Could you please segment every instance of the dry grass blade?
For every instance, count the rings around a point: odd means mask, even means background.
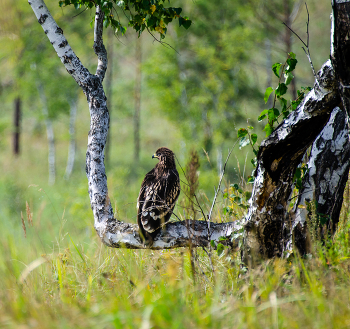
[[[26,279],[31,272],[36,268],[42,264],[46,262],[47,262],[47,260],[41,257],[42,258],[39,258],[30,263],[26,268],[21,274],[19,278],[19,281],[22,285]]]

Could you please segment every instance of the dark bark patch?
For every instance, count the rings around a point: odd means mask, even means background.
[[[38,21],[40,25],[44,24],[44,23],[46,20],[48,16],[49,15],[43,14],[42,14],[38,20]]]
[[[63,30],[59,27],[57,26],[55,33],[57,34],[61,34],[59,35],[63,34]]]
[[[59,48],[63,48],[68,44],[67,40],[65,40],[58,45]]]
[[[72,57],[70,56],[64,55],[63,57],[62,55],[63,61],[62,60],[63,64],[71,63],[72,59]]]

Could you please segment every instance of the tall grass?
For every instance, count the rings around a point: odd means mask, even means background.
[[[342,231],[337,233],[333,241],[315,245],[314,254],[302,259],[297,255],[289,260],[276,259],[264,262],[256,268],[248,271],[240,264],[238,251],[227,250],[220,256],[212,255],[213,271],[206,253],[197,249],[195,279],[192,274],[189,249],[182,249],[161,251],[112,249],[101,244],[96,235],[91,235],[89,244],[74,239],[63,227],[61,233],[49,248],[50,252],[40,255],[37,246],[31,244],[28,239],[35,234],[35,217],[32,226],[27,226],[27,239],[16,239],[10,235],[1,240],[0,291],[0,326],[10,328],[297,328],[341,328],[350,326],[350,250],[349,223],[343,224]]]

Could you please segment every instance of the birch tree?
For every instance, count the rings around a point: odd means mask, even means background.
[[[243,259],[249,263],[255,255],[266,257],[283,256],[292,251],[294,244],[301,250],[307,252],[307,212],[298,212],[297,208],[289,211],[290,198],[293,188],[293,176],[308,147],[312,145],[313,151],[310,160],[310,176],[304,180],[308,186],[310,199],[326,200],[324,212],[334,219],[327,224],[336,223],[337,212],[330,209],[335,203],[341,204],[343,188],[349,170],[348,157],[342,156],[342,150],[347,148],[348,136],[347,116],[349,111],[349,80],[350,40],[349,36],[350,14],[350,2],[342,0],[334,0],[332,4],[333,8],[331,60],[327,60],[315,77],[314,87],[297,109],[290,114],[261,145],[258,152],[254,186],[248,214],[242,223],[213,223],[205,221],[182,221],[168,224],[156,237],[152,249],[158,249],[188,246],[191,242],[192,247],[207,246],[212,242],[216,243],[224,237],[227,244],[234,244],[233,234],[239,230],[244,230]],[[103,243],[111,247],[146,248],[142,243],[136,225],[119,221],[114,215],[108,195],[106,174],[104,164],[104,149],[108,130],[109,118],[105,94],[102,85],[107,68],[107,53],[103,43],[102,33],[104,25],[111,24],[114,28],[124,31],[124,27],[111,13],[116,3],[111,1],[66,0],[60,4],[84,5],[95,10],[94,27],[94,48],[98,65],[95,73],[89,72],[72,50],[61,29],[53,19],[43,0],[29,0],[30,5],[49,40],[68,73],[75,79],[87,98],[91,119],[86,158],[86,172],[88,180],[90,201],[94,217],[95,228]],[[139,34],[144,30],[160,32],[160,38],[164,38],[168,24],[175,18],[188,29],[190,21],[181,15],[181,8],[165,8],[163,1],[159,0],[153,3],[130,1],[121,2],[124,10],[130,13],[130,24]],[[323,170],[327,175],[321,177],[312,174],[313,163]],[[330,164],[328,155],[337,160]],[[303,198],[299,198],[298,203],[303,203]]]

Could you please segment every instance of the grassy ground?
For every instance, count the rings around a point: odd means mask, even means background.
[[[248,272],[240,265],[238,253],[226,250],[220,257],[212,253],[212,268],[207,254],[201,250],[196,251],[195,276],[192,272],[188,250],[152,251],[114,250],[103,246],[94,234],[90,235],[89,243],[80,243],[78,238],[74,241],[72,234],[63,228],[51,246],[48,253],[40,255],[40,249],[25,239],[16,240],[12,235],[2,240],[0,245],[2,258],[0,270],[0,326],[11,328],[242,328],[342,328],[350,326],[349,314],[350,252],[349,229],[347,225],[328,247],[315,246],[315,253],[304,259],[296,257],[289,261],[277,259],[265,262]],[[27,237],[35,234],[37,224],[34,218],[32,226],[27,227]]]
[[[59,169],[56,186],[47,186],[46,161],[43,142],[28,134],[25,142],[33,145],[18,159],[7,157],[2,158],[2,166],[7,174],[1,177],[0,193],[1,197],[0,288],[0,327],[9,328],[228,328],[337,328],[350,327],[350,257],[350,244],[348,216],[348,198],[346,198],[340,228],[333,240],[322,246],[315,242],[313,254],[307,257],[263,262],[254,269],[247,271],[239,262],[239,252],[227,250],[219,256],[213,251],[210,259],[205,251],[197,249],[194,275],[191,266],[189,250],[183,249],[164,251],[153,251],[115,250],[102,245],[93,229],[93,220],[87,194],[87,184],[83,169],[83,159],[78,159],[76,172],[68,182],[62,179],[63,169]],[[138,173],[134,178],[123,162],[129,160],[121,155],[127,152],[122,148],[108,174],[110,190],[119,218],[132,221],[134,210],[133,199],[137,197]],[[58,159],[63,167],[66,144],[58,148]],[[215,220],[229,220],[221,212],[217,212]],[[143,166],[154,165],[146,160]]]
[[[239,252],[227,250],[219,257],[214,250],[210,256],[203,250],[196,250],[194,274],[191,265],[189,250],[150,251],[118,250],[105,247],[99,240],[93,228],[93,218],[89,203],[85,173],[85,155],[89,122],[86,103],[83,99],[79,107],[77,127],[77,154],[75,170],[69,181],[63,179],[68,147],[68,117],[61,117],[55,123],[57,158],[57,178],[54,187],[47,184],[47,155],[44,126],[34,119],[34,114],[26,108],[23,120],[22,155],[15,159],[11,154],[12,101],[3,102],[0,123],[0,162],[2,173],[0,180],[0,328],[240,328],[350,328],[350,258],[349,189],[344,204],[341,224],[335,237],[324,245],[314,241],[314,253],[304,258],[296,256],[289,260],[272,260],[265,262],[248,271],[241,265]],[[112,112],[112,141],[110,159],[107,169],[109,196],[118,219],[135,222],[137,194],[143,175],[154,166],[151,156],[158,146],[171,146],[184,166],[192,145],[183,142],[178,128],[159,115],[155,107],[154,113],[142,112],[141,119],[143,145],[139,164],[133,164],[131,116],[121,113],[120,106],[125,102],[116,96],[115,107]],[[199,178],[199,194],[204,207],[210,205],[218,179],[217,169],[202,154]],[[225,184],[236,183],[244,170],[245,150],[235,150],[230,162]],[[314,63],[317,70],[328,56],[329,40],[323,36],[319,37],[311,37],[312,49],[320,49],[319,42],[326,39],[326,54],[314,51]],[[213,220],[219,221],[235,219],[222,211],[228,201],[220,195]],[[308,70],[298,75],[298,84],[309,85],[314,81]],[[310,4],[310,9],[324,13],[328,0]],[[329,23],[328,19],[317,20],[313,18],[319,30]],[[300,49],[296,47],[300,60],[307,62]],[[242,210],[233,208],[238,217],[242,217]],[[176,212],[181,218],[182,208],[177,205]],[[301,19],[298,26],[305,27],[305,19]],[[121,73],[123,65],[119,65],[118,78]]]

